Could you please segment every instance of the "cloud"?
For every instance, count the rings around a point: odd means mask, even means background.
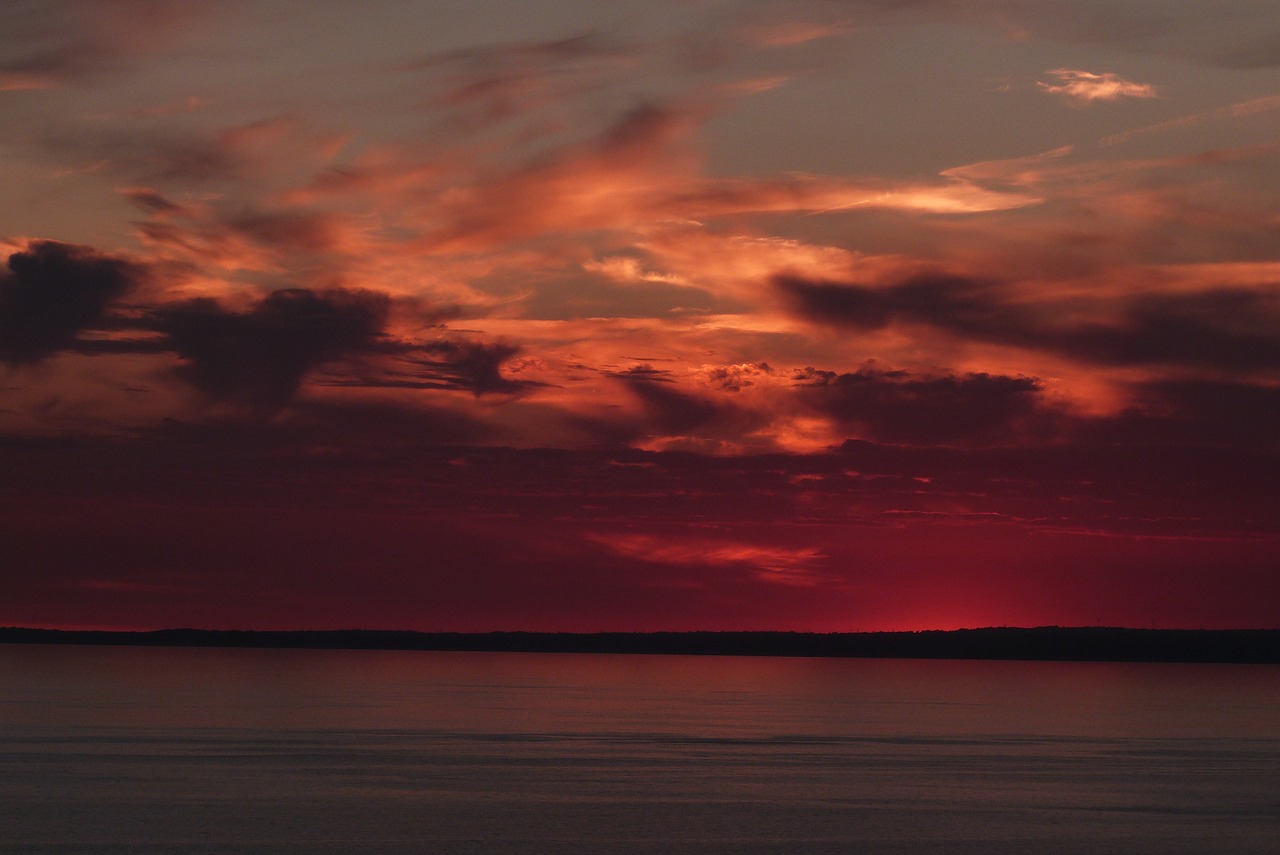
[[[1111,72],[1095,73],[1079,70],[1061,68],[1047,71],[1058,82],[1050,84],[1040,80],[1036,85],[1044,92],[1061,96],[1073,101],[1086,104],[1096,101],[1113,101],[1122,98],[1158,98],[1155,87],[1149,84],[1141,84],[1126,80]]]
[[[280,212],[247,212],[229,219],[228,226],[236,232],[260,244],[278,248],[284,251],[311,252],[322,251],[332,248],[340,242],[339,218],[331,214],[317,212],[284,211]]]
[[[1007,301],[1007,288],[1001,283],[941,272],[925,272],[887,286],[867,286],[843,282],[813,281],[790,275],[775,276],[773,282],[799,314],[818,323],[869,330],[881,329],[896,321],[925,322],[956,331],[986,338],[1013,339],[1012,343],[1035,341],[1024,328],[1034,324],[1033,318],[1022,308],[1016,308]]]
[[[212,299],[200,298],[155,310],[154,326],[166,335],[173,350],[186,361],[180,373],[196,387],[215,398],[248,405],[259,411],[273,411],[290,400],[307,374],[324,363],[373,350],[382,337],[389,306],[387,296],[367,291],[290,289],[273,292],[244,313],[226,309]]]
[[[887,209],[929,214],[960,214],[999,211],[1039,204],[1041,198],[1022,191],[986,189],[960,177],[941,176],[933,181],[900,181],[835,177],[793,173],[777,178],[722,178],[700,175],[695,134],[709,116],[708,109],[687,105],[648,103],[631,110],[591,140],[561,146],[519,169],[477,175],[470,183],[453,187],[443,196],[439,212],[442,225],[429,231],[425,242],[435,252],[488,250],[507,242],[544,236],[619,230],[649,231],[675,223],[698,224],[708,219],[785,212],[816,213],[857,209]],[[594,269],[616,278],[648,278],[645,271],[626,262],[596,262]]]
[[[565,230],[593,230],[633,226],[643,222],[657,195],[677,177],[682,183],[690,165],[689,137],[696,118],[685,111],[646,104],[627,113],[587,144],[574,143],[517,170],[482,178],[469,188],[456,188],[445,201],[444,209],[447,225],[429,239],[438,250],[486,248],[501,242]]]
[[[503,375],[502,366],[521,351],[519,347],[503,343],[487,343],[464,340],[441,340],[407,348],[406,359],[413,369],[409,384],[418,388],[448,389],[466,391],[479,395],[492,393],[513,394],[525,391],[539,384],[528,381],[511,379]]]
[[[598,273],[614,281],[628,283],[656,282],[683,285],[690,284],[687,280],[677,275],[644,269],[641,259],[630,256],[608,256],[601,259],[584,262],[581,267],[588,272]]]
[[[671,370],[656,368],[648,363],[642,363],[622,370],[609,373],[613,376],[623,379],[644,380],[671,383],[675,382],[674,375]]]
[[[586,539],[599,544],[615,554],[648,562],[666,565],[723,568],[746,568],[761,580],[783,584],[808,586],[821,584],[824,580],[812,567],[826,557],[818,548],[764,545],[720,538],[665,535],[661,537],[621,532],[586,535]]]
[[[773,440],[761,434],[773,418],[770,413],[741,405],[722,394],[708,395],[685,391],[674,384],[661,383],[652,378],[633,376],[626,379],[628,390],[642,402],[644,408],[641,416],[628,419],[636,441],[645,447],[693,450],[711,453],[740,452],[748,447],[754,450],[773,449]]]
[[[1050,343],[1065,353],[1097,362],[1120,365],[1151,364],[1179,364],[1242,371],[1271,371],[1280,368],[1280,300],[1274,294],[1234,288],[1223,288],[1188,294],[1145,296],[1123,302],[1116,322],[1083,324],[1051,333]]]
[[[628,408],[608,407],[603,414],[569,416],[568,423],[601,444],[614,446],[623,445],[665,450],[681,450],[715,454],[770,450],[776,447],[772,439],[763,433],[773,417],[767,412],[742,405],[722,392],[708,393],[682,389],[671,373],[643,364],[629,370],[608,373],[622,382],[633,400]]]
[[[807,368],[796,374],[801,398],[810,406],[836,421],[845,430],[853,430],[868,439],[893,444],[924,445],[975,445],[1043,441],[1048,418],[1043,399],[1043,388],[1037,379],[973,373],[962,376],[917,376],[905,371],[884,371],[866,367],[850,374]]]
[[[1208,446],[1229,449],[1280,449],[1280,386],[1233,381],[1191,379],[1149,381],[1135,386],[1133,403],[1119,414],[1081,425],[1081,435],[1089,441],[1114,443],[1174,446]]]
[[[342,281],[360,260],[372,265],[385,262],[392,251],[355,218],[337,211],[218,204],[199,199],[178,201],[149,187],[128,187],[117,192],[145,213],[145,218],[132,224],[138,236],[153,256],[208,271],[251,271],[271,274],[294,283],[327,285]]]
[[[559,106],[559,102],[591,92],[615,82],[618,73],[633,69],[639,59],[634,49],[588,32],[553,39],[509,42],[463,48],[427,56],[401,66],[399,70],[429,74],[427,85],[434,90],[431,101],[434,108],[452,111],[448,124],[455,130],[480,131],[498,123],[526,116],[534,111]]]
[[[32,241],[25,250],[9,255],[7,273],[0,273],[0,359],[11,364],[33,363],[72,346],[80,332],[103,321],[110,305],[139,284],[143,275],[143,269],[130,261],[102,254],[90,248],[49,241]]]
[[[1029,301],[1025,292],[1007,283],[930,272],[882,287],[778,276],[772,281],[797,313],[815,323],[866,330],[882,329],[893,323],[924,323],[964,337],[1033,350],[1050,351],[1090,363],[1121,366],[1168,365],[1229,370],[1266,371],[1280,369],[1280,300],[1273,293],[1245,288],[1217,288],[1179,294],[1123,296],[1102,301],[1105,321],[1088,317],[1098,314],[1100,300],[1063,298]]]
[[[1209,111],[1187,115],[1158,123],[1104,137],[1099,142],[1099,146],[1106,147],[1128,142],[1134,138],[1192,127],[1210,122],[1239,119],[1265,112],[1280,109],[1280,94],[1273,94],[1231,104]]]
[[[9,0],[0,9],[0,81],[8,80],[18,84],[1,88],[54,88],[116,69],[132,57],[142,56],[163,48],[194,21],[218,6],[194,0],[112,0],[109,4],[92,0]]]
[[[427,341],[394,338],[386,328],[394,304],[389,294],[367,290],[291,288],[275,291],[247,306],[230,307],[211,297],[112,308],[145,281],[160,283],[159,266],[148,267],[89,248],[36,240],[9,257],[8,271],[0,276],[0,360],[14,365],[39,361],[61,350],[99,356],[176,354],[183,362],[178,375],[214,399],[246,406],[260,413],[273,413],[292,401],[305,378],[325,367],[324,386],[456,390],[478,394],[518,394],[543,384],[504,376],[503,368],[521,349],[516,345],[453,335]],[[306,217],[245,217],[242,228],[259,232],[262,240],[309,249],[326,245],[322,222]],[[435,330],[452,309],[432,310],[404,298],[395,304],[401,321]],[[184,209],[153,191],[136,189],[127,194],[142,207],[167,215]]]
[[[709,398],[685,392],[666,384],[657,382],[655,378],[642,374],[633,374],[627,377],[628,389],[645,404],[647,412],[647,428],[662,435],[673,436],[685,436],[704,428],[710,424],[731,417],[731,407]]]
[[[775,179],[707,179],[678,189],[660,203],[659,211],[666,211],[669,217],[693,219],[776,212],[824,213],[858,209],[880,209],[932,214],[959,214],[1003,211],[1039,204],[1043,199],[1029,193],[984,188],[970,182],[945,176],[939,181],[893,181],[878,179],[849,179],[798,173]]]
[[[197,195],[203,199],[220,199],[224,208],[244,190],[253,195],[258,206],[274,183],[298,180],[300,175],[310,175],[313,168],[330,166],[347,139],[344,135],[321,132],[292,115],[278,115],[217,127],[198,127],[198,123],[164,123],[121,121],[79,123],[53,132],[45,142],[49,149],[100,158],[111,171],[129,184],[177,186],[188,189],[216,184],[220,192],[212,197],[205,189]]]
[[[704,365],[701,371],[702,379],[710,386],[728,392],[735,393],[752,386],[763,377],[773,375],[775,372],[767,362],[752,362],[724,365]]]

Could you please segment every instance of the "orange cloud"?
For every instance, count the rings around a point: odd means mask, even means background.
[[[696,110],[647,106],[631,112],[592,143],[572,145],[523,169],[477,178],[474,182],[444,191],[438,209],[427,214],[441,223],[428,231],[426,242],[433,252],[469,252],[490,249],[502,243],[545,235],[620,230],[641,231],[676,222],[697,223],[710,219],[774,213],[821,213],[853,209],[886,209],[933,214],[982,213],[1036,205],[1041,199],[1028,193],[981,187],[957,177],[944,176],[934,182],[898,182],[874,179],[863,180],[796,174],[774,179],[712,178],[699,175],[694,135],[704,117]]]
[[[1079,103],[1086,104],[1096,101],[1113,101],[1122,98],[1158,98],[1156,88],[1152,85],[1133,82],[1120,77],[1112,72],[1095,73],[1081,70],[1060,68],[1047,71],[1058,83],[1037,82],[1037,86],[1046,93],[1058,95]]]

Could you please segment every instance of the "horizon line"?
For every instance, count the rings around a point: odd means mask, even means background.
[[[555,632],[493,631],[477,633],[404,630],[205,630],[186,628],[141,631],[79,630],[0,627],[0,643],[104,646],[260,649],[401,650],[407,651],[755,656],[803,658],[953,659],[1032,661],[1157,662],[1240,664],[1280,664],[1280,629],[1177,629],[1045,626],[1041,627],[991,627],[972,629],[820,633],[787,631],[753,631]]]

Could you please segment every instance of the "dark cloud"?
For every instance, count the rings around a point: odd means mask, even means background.
[[[231,218],[228,223],[233,230],[262,244],[294,250],[311,251],[327,250],[337,242],[333,215],[311,212],[253,212]]]
[[[218,5],[196,0],[116,0],[106,3],[89,0],[7,0],[0,9],[0,75],[29,80],[41,86],[56,86],[120,68],[131,58],[154,52],[170,42],[173,36],[199,17],[209,14]]]
[[[810,368],[797,374],[802,400],[847,428],[854,428],[882,443],[918,445],[974,445],[1042,439],[1050,419],[1042,398],[1042,387],[1036,379],[979,373],[962,376],[918,377],[903,371],[880,371],[868,369],[842,374]]]
[[[1179,364],[1241,370],[1264,370],[1280,368],[1280,302],[1275,295],[1235,289],[1220,289],[1191,294],[1139,298],[1128,303],[1116,324],[1082,326],[1063,330],[1049,339],[1062,352],[1107,364]]]
[[[325,365],[342,369],[324,381],[329,385],[463,390],[477,394],[517,394],[539,384],[503,376],[503,366],[520,351],[515,345],[446,338],[423,343],[394,340],[384,331],[393,302],[388,295],[373,291],[286,289],[271,293],[244,311],[228,308],[209,297],[139,309],[131,313],[110,313],[111,304],[140,282],[146,271],[136,264],[83,247],[38,240],[9,258],[8,271],[0,275],[0,361],[16,364],[33,363],[64,349],[88,355],[174,353],[185,361],[178,373],[212,398],[245,405],[259,412],[273,412],[292,400],[305,377]],[[451,315],[449,310],[431,311],[406,303],[399,307],[426,323]],[[310,225],[303,221],[301,237],[293,232],[294,223],[275,223],[287,233],[271,235],[271,239],[308,241]],[[110,337],[80,337],[85,329],[111,333]]]
[[[111,303],[125,294],[139,282],[143,274],[141,268],[127,261],[99,253],[92,249],[49,241],[34,241],[23,251],[9,255],[7,273],[0,273],[0,359],[11,364],[33,363],[74,345],[80,332],[102,321]]]
[[[478,396],[486,394],[518,394],[543,384],[533,381],[512,379],[502,375],[503,365],[520,352],[519,346],[503,343],[444,338],[424,343],[387,340],[370,349],[372,358],[355,361],[344,371],[335,371],[321,381],[321,385],[340,387],[422,389],[466,391]]]
[[[693,442],[684,446],[692,450],[714,450],[726,442],[733,445],[750,440],[752,434],[767,425],[771,418],[768,414],[740,406],[723,396],[707,396],[681,390],[674,385],[640,377],[629,377],[625,381],[627,388],[645,405],[642,417],[628,420],[634,438],[685,438]]]
[[[422,388],[454,389],[468,391],[478,395],[490,393],[512,394],[524,391],[537,384],[527,381],[513,380],[502,375],[503,364],[521,351],[518,347],[510,344],[441,340],[409,347],[409,363],[413,366],[412,379],[404,384]]]
[[[774,277],[774,284],[798,313],[815,322],[869,330],[880,329],[897,320],[931,323],[958,331],[983,336],[1019,337],[1035,320],[1024,311],[1007,307],[1003,302],[1007,290],[998,283],[942,273],[928,273],[914,276],[890,286],[875,287],[845,282],[818,281],[785,275]]]
[[[566,422],[604,446],[617,447],[655,439],[664,440],[664,446],[692,451],[716,451],[727,445],[740,449],[743,442],[756,444],[763,450],[773,450],[770,440],[757,440],[750,435],[768,425],[769,414],[740,406],[724,394],[706,395],[683,390],[658,369],[651,371],[629,371],[613,373],[641,405],[639,412],[619,410],[612,415],[578,416],[569,417]]]
[[[146,212],[152,214],[162,214],[183,213],[186,209],[182,206],[175,203],[158,192],[149,188],[127,188],[119,191],[121,196],[127,199]]]
[[[799,314],[813,321],[838,326],[849,326],[866,330],[881,329],[893,319],[894,307],[887,294],[874,289],[849,284],[807,280],[796,276],[780,275],[774,278],[773,283],[783,294]]]
[[[672,371],[656,368],[646,362],[620,371],[608,372],[612,376],[623,379],[629,379],[648,380],[660,382],[674,382],[674,377]]]
[[[1219,288],[1186,294],[1138,297],[1118,300],[1111,308],[1113,321],[1066,322],[1060,319],[1071,306],[1018,304],[1013,287],[995,282],[941,274],[914,276],[897,284],[877,288],[853,283],[805,280],[794,276],[775,276],[774,284],[798,314],[817,323],[868,330],[883,328],[896,321],[928,324],[962,336],[994,343],[1056,352],[1079,360],[1108,365],[1176,365],[1205,368],[1254,371],[1280,369],[1280,300],[1275,295],[1242,289]]]
[[[1280,449],[1280,386],[1206,380],[1165,380],[1141,385],[1134,389],[1135,402],[1122,413],[1084,425],[1082,435],[1090,441],[1134,445],[1270,449]]]
[[[272,293],[247,312],[227,310],[211,299],[197,299],[156,310],[155,326],[166,335],[173,350],[187,362],[180,371],[193,385],[215,398],[246,404],[258,410],[274,410],[290,400],[309,371],[331,361],[375,350],[382,338],[390,301],[385,295],[366,291],[288,289]]]
[[[648,411],[648,429],[664,435],[682,435],[701,429],[718,420],[722,420],[730,413],[730,407],[706,397],[690,394],[649,379],[634,378],[626,381],[630,391],[643,401]]]

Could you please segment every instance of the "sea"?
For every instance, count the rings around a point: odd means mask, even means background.
[[[218,853],[1061,853],[1280,853],[1280,666],[433,652],[91,647],[0,644],[0,853]]]

